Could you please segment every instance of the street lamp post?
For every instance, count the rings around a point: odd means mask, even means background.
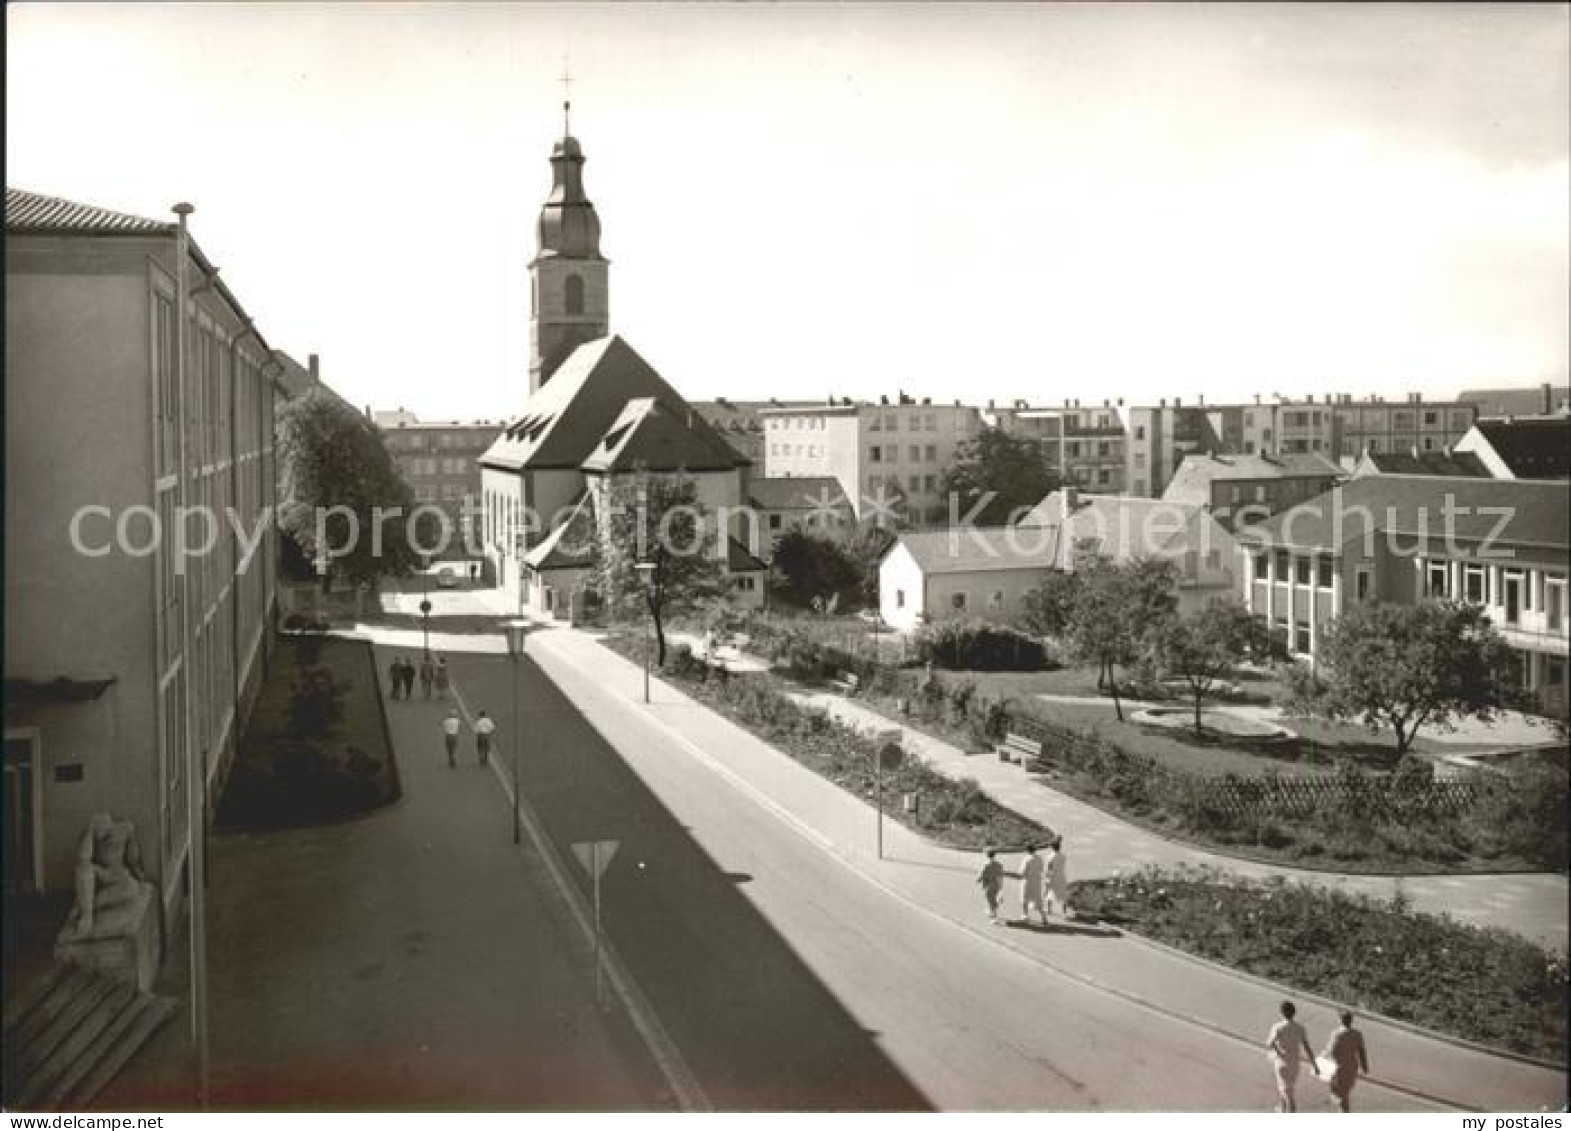
[[[431,603],[427,597],[420,603],[419,608],[422,618],[423,648],[424,655],[428,658],[430,654],[429,641],[429,617],[432,607]]]
[[[503,623],[512,671],[512,744],[513,812],[513,843],[518,844],[521,840],[521,789],[520,766],[521,732],[519,714],[519,674],[520,662],[525,654],[526,636],[530,623],[521,619],[511,619]]]
[[[652,597],[652,578],[657,565],[651,561],[639,561],[634,567],[638,574],[644,589],[649,629],[653,629],[653,616],[650,604]],[[649,651],[653,641],[646,639],[646,647],[644,651],[644,701],[647,705],[650,701],[650,660]]]

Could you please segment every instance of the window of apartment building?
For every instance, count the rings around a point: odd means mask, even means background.
[[[1108,485],[1111,481],[1111,473],[1109,469],[1105,468],[1100,468],[1097,472],[1097,480],[1098,485]]]
[[[998,610],[1002,608],[1004,595],[1002,590],[995,590],[990,593],[988,600],[988,608],[991,610]]]
[[[951,595],[951,604],[953,609],[958,610],[964,610],[966,607],[966,593],[955,593]]]
[[[1524,586],[1524,576],[1521,570],[1510,570],[1503,572],[1501,602],[1504,608],[1504,619],[1507,624],[1514,625],[1519,623],[1523,606],[1522,597]]]
[[[465,491],[463,484],[448,483],[444,485],[442,490],[443,498],[450,501],[455,500],[460,500],[464,497]]]
[[[1333,585],[1334,571],[1334,560],[1328,557],[1317,558],[1317,584],[1321,587],[1330,589]]]
[[[886,414],[885,419],[885,430],[889,432],[894,432],[898,431],[898,417],[893,414]]]
[[[1439,414],[1434,411],[1425,411],[1422,415],[1423,424],[1426,426],[1433,426],[1439,423]]]
[[[1485,587],[1484,566],[1469,565],[1464,568],[1464,593],[1466,601],[1476,604],[1483,604],[1485,595]]]
[[[933,492],[937,490],[937,476],[933,474],[926,474],[923,478],[923,486],[925,491],[929,492]]]
[[[1269,555],[1265,553],[1256,553],[1251,556],[1252,566],[1252,575],[1255,580],[1267,580],[1269,575]]]
[[[1289,576],[1291,557],[1286,550],[1275,550],[1276,562],[1275,576],[1278,584],[1285,584]]]
[[[925,446],[924,455],[926,460],[930,462],[936,462],[938,457],[937,454],[937,445],[930,444]]]
[[[921,476],[913,474],[908,476],[907,487],[910,492],[916,493],[921,491]]]
[[[1426,451],[1433,451],[1436,447],[1436,442],[1435,437],[1425,434],[1421,439],[1422,449]]]
[[[867,484],[867,489],[872,495],[877,493],[882,482],[881,478],[878,474],[868,475]]]
[[[938,429],[938,423],[936,414],[926,414],[924,418],[925,430],[931,432],[936,432]]]
[[[877,415],[872,415],[869,420],[868,431],[882,431],[881,417]]]
[[[1431,598],[1443,598],[1447,597],[1449,566],[1444,562],[1431,562],[1427,564],[1426,575],[1426,595]]]
[[[415,487],[415,497],[418,502],[432,502],[436,501],[436,489],[434,485],[426,484],[422,484]]]
[[[1066,444],[1068,458],[1078,458],[1080,455],[1080,443],[1077,441],[1071,441]]]
[[[1310,636],[1310,628],[1308,623],[1303,621],[1295,621],[1293,629],[1293,651],[1299,653],[1308,653],[1311,647]]]
[[[1135,439],[1142,442],[1145,438],[1145,426],[1142,425],[1135,428]]]
[[[770,530],[781,530],[782,516],[778,514],[770,514],[768,517],[768,525]]]
[[[1111,444],[1107,441],[1099,441],[1097,445],[1097,453],[1099,457],[1105,457],[1110,454]]]
[[[872,445],[869,450],[869,461],[875,463],[882,462],[882,448],[878,445]]]
[[[443,460],[443,469],[445,473],[452,474],[463,474],[466,470],[465,461],[461,459],[453,458]]]
[[[1294,557],[1294,578],[1297,585],[1305,586],[1310,585],[1312,560],[1307,557]]]
[[[1074,431],[1079,429],[1079,421],[1078,414],[1067,414],[1063,419],[1063,427],[1065,431]]]
[[[1373,586],[1373,576],[1369,566],[1359,566],[1355,575],[1355,598],[1359,601],[1365,601],[1371,599]]]
[[[922,458],[922,449],[920,445],[909,445],[908,454],[908,458],[910,462],[920,462]]]
[[[1268,428],[1262,430],[1261,437],[1262,443],[1268,445],[1272,439],[1272,430]]]
[[[1469,427],[1470,419],[1470,414],[1465,410],[1459,410],[1451,412],[1451,427],[1453,431],[1464,431]]]
[[[1414,417],[1412,412],[1403,410],[1394,413],[1392,417],[1392,427],[1396,430],[1411,430],[1414,426]]]
[[[1566,579],[1546,579],[1544,589],[1544,614],[1547,628],[1551,631],[1559,631],[1564,627],[1566,606]]]
[[[1306,426],[1308,422],[1308,413],[1300,411],[1293,411],[1284,413],[1284,425],[1287,427],[1296,428]]]

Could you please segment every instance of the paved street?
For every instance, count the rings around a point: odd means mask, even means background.
[[[1255,1030],[1269,1024],[1277,991],[1122,940],[980,927],[967,856],[934,849],[900,829],[889,829],[889,861],[871,860],[870,810],[657,682],[655,707],[641,706],[638,671],[581,633],[549,628],[531,636],[531,655],[567,694],[565,699],[528,666],[525,679],[525,789],[560,839],[613,835],[625,843],[607,876],[607,922],[613,938],[717,1107],[923,1106],[945,1109],[1141,1109],[1256,1110],[1270,1107],[1269,1081]],[[1474,1088],[1534,1106],[1564,1091],[1564,1077],[1375,1026],[1385,1075],[1454,1099]],[[466,706],[486,705],[507,724],[505,666],[495,654],[500,641],[454,637],[450,643],[492,652],[451,656]],[[1360,1094],[1370,1109],[1428,1110],[1428,1102],[1370,1083]],[[1317,1039],[1329,1020],[1318,1007],[1307,1018]]]

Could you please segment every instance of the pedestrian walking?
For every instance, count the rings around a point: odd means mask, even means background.
[[[419,675],[424,696],[427,700],[431,698],[435,672],[435,668],[428,653],[423,658],[419,667]]]
[[[412,699],[414,685],[417,673],[415,663],[405,655],[402,660],[403,695],[406,700]]]
[[[1063,838],[1059,834],[1052,842],[1046,862],[1047,886],[1045,913],[1047,906],[1052,906],[1057,914],[1066,920],[1074,917],[1069,901],[1067,873],[1067,858],[1063,848]]]
[[[472,587],[478,583],[480,567],[478,562],[471,562],[469,565],[469,574]]]
[[[445,658],[438,657],[434,672],[434,685],[438,698],[445,700],[447,698],[450,685],[450,677]]]
[[[488,717],[485,711],[481,709],[473,726],[476,739],[476,744],[479,763],[483,765],[487,764],[491,747],[492,736],[495,730],[494,721]]]
[[[391,699],[396,700],[400,698],[403,676],[401,659],[395,655],[389,666],[388,673]]]
[[[995,924],[1000,923],[999,908],[1003,878],[1003,866],[997,859],[996,849],[988,848],[986,852],[986,860],[977,878],[977,883],[981,886],[988,905],[990,921]]]
[[[1047,922],[1044,900],[1044,888],[1045,868],[1043,859],[1037,855],[1037,845],[1031,844],[1026,849],[1027,855],[1022,868],[1022,918],[1029,924],[1031,908],[1035,907],[1045,927]]]
[[[441,726],[444,738],[444,744],[450,767],[456,767],[456,753],[460,729],[460,720],[456,708],[449,710],[447,715],[442,721]]]
[[[1342,1027],[1334,1032],[1322,1057],[1332,1063],[1333,1068],[1327,1080],[1331,1100],[1342,1113],[1351,1113],[1351,1093],[1360,1073],[1367,1075],[1370,1071],[1365,1041],[1362,1033],[1353,1027],[1353,1014],[1348,1010],[1339,1014]]]
[[[1294,1019],[1296,1008],[1292,1002],[1286,1000],[1279,1005],[1282,1018],[1268,1031],[1266,1046],[1272,1066],[1278,1098],[1276,1112],[1296,1113],[1295,1091],[1301,1060],[1307,1057],[1312,1073],[1318,1077],[1319,1073],[1305,1028]]]

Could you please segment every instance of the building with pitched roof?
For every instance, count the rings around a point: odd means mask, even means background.
[[[1434,476],[1376,475],[1354,479],[1317,498],[1238,532],[1246,572],[1245,603],[1284,634],[1293,652],[1313,659],[1324,627],[1354,601],[1412,603],[1438,596],[1480,604],[1519,657],[1523,685],[1539,694],[1547,709],[1562,714],[1566,710],[1568,561],[1571,557],[1571,483]]]
[[[1260,453],[1228,455],[1217,454],[1185,455],[1161,496],[1164,501],[1207,507],[1217,519],[1233,530],[1246,521],[1257,521],[1327,491],[1343,475],[1337,466],[1317,453],[1279,455]]]
[[[1493,477],[1504,479],[1571,479],[1571,417],[1550,416],[1521,419],[1508,418],[1479,421],[1455,446],[1455,452],[1469,454],[1477,458]]]
[[[6,530],[5,573],[6,892],[71,891],[79,837],[91,815],[104,811],[136,823],[146,877],[158,887],[167,916],[177,912],[191,843],[186,790],[194,766],[201,800],[217,795],[270,652],[278,598],[274,407],[287,393],[283,363],[181,222],[154,220],[15,189],[6,189]]]
[[[836,477],[753,478],[749,484],[749,500],[763,532],[761,544],[768,549],[766,555],[772,560],[774,548],[780,537],[791,530],[798,529],[817,537],[842,540],[850,536],[856,528],[855,512]]]
[[[1475,389],[1463,391],[1458,397],[1459,401],[1474,403],[1478,409],[1480,419],[1542,415],[1571,415],[1571,386],[1558,386],[1545,382],[1536,387],[1505,389]]]
[[[530,264],[532,292],[530,394],[520,415],[508,421],[479,460],[482,550],[499,583],[523,607],[554,618],[571,618],[593,570],[597,553],[586,532],[602,530],[615,481],[642,474],[684,474],[694,480],[701,503],[718,525],[713,551],[723,559],[740,603],[763,603],[767,568],[753,553],[759,535],[746,510],[750,462],[621,337],[609,332],[608,263],[599,253],[600,224],[582,188],[582,147],[566,135],[552,149],[553,184],[537,226],[539,251]]]
[[[1488,468],[1474,453],[1445,450],[1426,452],[1414,449],[1407,452],[1379,452],[1371,450],[1364,452],[1355,465],[1351,474],[1355,478],[1369,475],[1394,474],[1481,478],[1491,478]]]

